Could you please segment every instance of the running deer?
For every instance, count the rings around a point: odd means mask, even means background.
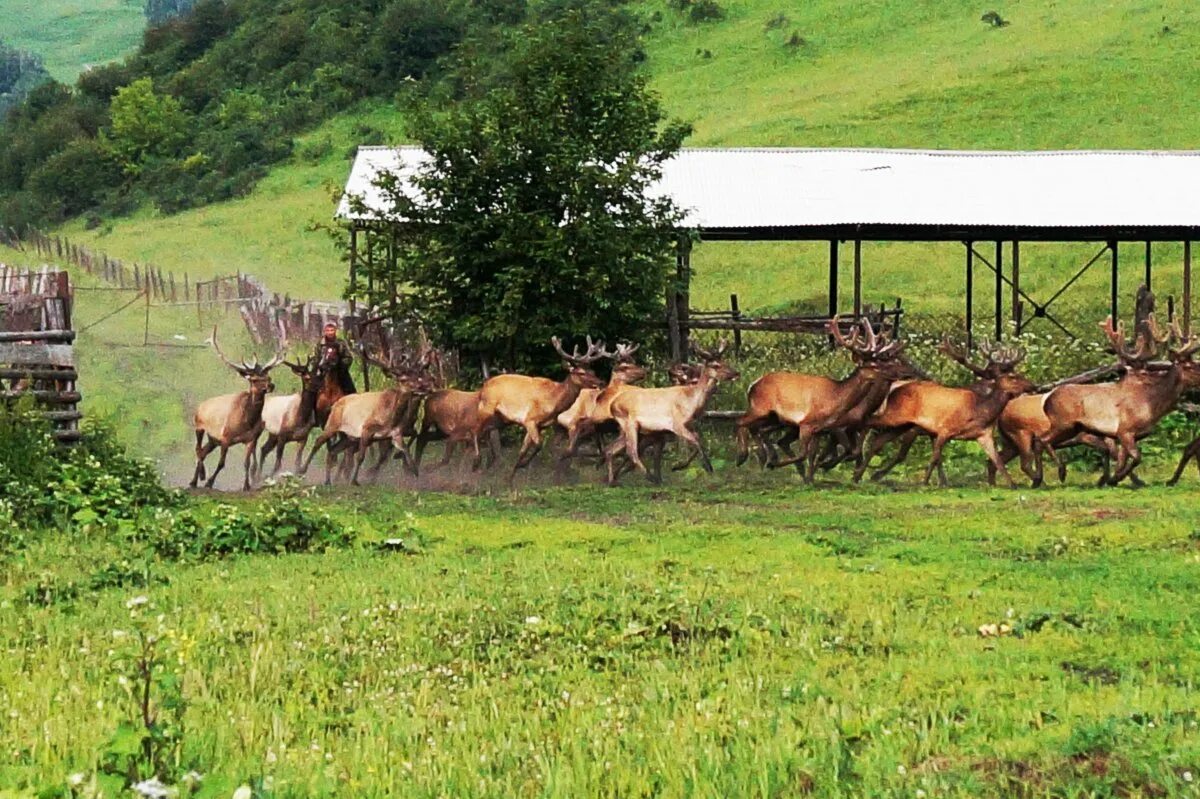
[[[270,396],[265,399],[262,415],[267,438],[259,453],[260,469],[270,452],[275,451],[275,463],[271,473],[272,477],[279,472],[285,447],[288,443],[299,442],[295,460],[295,468],[299,470],[310,433],[316,423],[316,411],[317,399],[324,376],[314,358],[309,357],[304,364],[282,361],[301,381],[301,391],[295,394]]]
[[[1114,329],[1112,317],[1108,317],[1102,327],[1119,359],[1127,368],[1125,375],[1115,382],[1086,385],[1064,385],[1049,393],[1043,405],[1050,426],[1037,437],[1041,447],[1053,455],[1053,449],[1082,436],[1090,435],[1114,441],[1116,446],[1115,470],[1106,484],[1115,485],[1128,476],[1142,459],[1137,440],[1148,434],[1162,417],[1172,409],[1185,390],[1200,387],[1200,366],[1192,362],[1192,356],[1200,346],[1200,341],[1182,336],[1177,325],[1173,325],[1169,335],[1160,335],[1152,319],[1148,325],[1151,335],[1139,336],[1135,350],[1126,345],[1123,326],[1119,322]],[[1166,343],[1169,337],[1174,342],[1167,349],[1168,361],[1164,363],[1151,362],[1154,352],[1153,342]]]
[[[740,466],[749,456],[749,440],[752,434],[759,439],[759,449],[771,452],[762,434],[763,429],[778,424],[795,428],[785,441],[785,448],[793,440],[799,440],[799,454],[782,461],[767,456],[767,464],[774,469],[807,460],[804,482],[811,482],[815,473],[818,435],[844,425],[853,418],[852,413],[860,404],[867,404],[871,413],[882,402],[888,387],[902,374],[897,359],[905,344],[898,341],[888,342],[877,336],[866,318],[860,321],[861,334],[855,329],[849,338],[843,335],[839,318],[835,316],[829,323],[830,332],[838,344],[850,352],[857,366],[849,376],[839,381],[822,376],[787,372],[772,372],[758,379],[748,389],[748,410],[737,422],[737,462]]]
[[[391,440],[406,465],[410,460],[403,439],[403,430],[413,410],[413,405],[432,390],[433,385],[423,362],[415,364],[408,358],[395,365],[388,365],[370,357],[364,352],[364,359],[382,369],[396,384],[384,390],[345,395],[333,405],[322,433],[315,441],[300,473],[306,473],[314,457],[323,446],[327,447],[325,484],[330,485],[332,466],[338,453],[353,448],[354,465],[350,481],[352,485],[359,485],[358,476],[367,452],[373,443]],[[373,467],[372,474],[377,474],[384,461],[385,456]],[[334,445],[329,442],[339,434],[344,437]]]
[[[414,474],[418,474],[423,452],[430,441],[445,440],[444,455],[437,467],[446,467],[458,445],[471,445],[476,443],[475,432],[479,422],[479,391],[472,392],[455,389],[444,389],[431,393],[425,400],[420,429],[415,438],[416,446],[412,464]],[[498,456],[491,436],[484,436],[489,450],[489,466]]]
[[[611,414],[620,431],[619,438],[605,449],[608,483],[615,486],[617,477],[615,456],[622,452],[637,469],[650,476],[639,455],[639,434],[671,433],[692,447],[692,454],[686,461],[674,468],[684,468],[699,454],[704,470],[712,473],[711,463],[698,436],[692,427],[720,382],[735,379],[740,375],[722,360],[728,342],[722,341],[716,351],[709,351],[693,346],[694,350],[704,361],[697,383],[661,388],[628,387],[611,402]]]
[[[479,392],[479,414],[473,434],[474,459],[472,465],[476,470],[480,464],[478,439],[494,428],[507,424],[519,425],[525,429],[525,436],[511,473],[525,467],[542,447],[541,431],[555,422],[557,416],[573,404],[582,389],[602,387],[604,382],[593,372],[591,364],[604,357],[603,343],[595,344],[588,336],[586,353],[581,354],[576,345],[571,355],[565,352],[558,337],[552,337],[551,342],[561,358],[568,377],[560,382],[545,378],[514,374],[497,375],[484,383]]]
[[[264,427],[262,416],[266,395],[275,388],[269,377],[270,371],[282,361],[282,354],[278,353],[266,364],[259,364],[256,356],[252,364],[231,362],[220,349],[217,338],[217,330],[214,325],[212,343],[219,359],[248,382],[247,390],[237,393],[223,395],[204,400],[196,409],[193,422],[196,444],[197,463],[190,485],[194,489],[206,475],[204,461],[214,448],[220,447],[219,461],[204,486],[212,488],[219,473],[224,468],[228,451],[233,446],[240,444],[246,445],[243,490],[250,490],[251,462],[256,453],[257,441]]]
[[[931,458],[923,476],[927,485],[935,468],[939,469],[939,483],[944,486],[947,482],[940,468],[944,445],[951,440],[974,440],[983,448],[989,460],[1004,476],[1010,486],[1016,485],[998,457],[992,430],[1009,400],[1035,389],[1033,383],[1013,370],[1025,355],[1021,349],[982,344],[980,348],[988,362],[982,367],[971,362],[965,352],[944,339],[941,352],[972,371],[980,380],[966,388],[951,387],[929,381],[914,381],[900,385],[888,394],[883,405],[869,420],[869,426],[876,432],[854,476],[857,482],[871,460],[890,441],[904,436],[905,442],[899,455],[881,469],[879,476],[905,456],[914,438],[923,434],[933,439]]]
[[[647,371],[633,361],[638,345],[618,344],[615,352],[604,352],[604,356],[615,362],[609,382],[603,389],[590,388],[582,390],[572,406],[558,415],[557,423],[566,430],[568,437],[566,448],[560,456],[560,463],[570,460],[577,454],[580,440],[586,436],[594,436],[598,455],[603,456],[603,446],[600,434],[605,427],[615,427],[611,413],[611,403],[623,391],[645,379]]]

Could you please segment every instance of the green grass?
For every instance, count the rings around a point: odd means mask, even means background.
[[[122,57],[132,52],[140,41],[145,22],[140,0],[59,0],[49,3],[32,0],[0,0],[0,42],[41,55],[47,69],[57,81],[70,84],[88,66],[99,65]]]
[[[401,534],[419,555],[387,554],[368,548],[310,556],[257,557],[190,566],[149,561],[151,588],[105,588],[44,607],[27,601],[27,590],[51,578],[84,584],[108,562],[135,556],[101,536],[70,540],[52,534],[0,563],[0,702],[3,787],[62,785],[70,773],[90,774],[119,721],[134,719],[131,697],[116,681],[129,630],[161,627],[166,671],[179,676],[186,712],[179,772],[195,768],[217,796],[266,778],[274,796],[838,796],[1191,795],[1200,764],[1195,694],[1200,626],[1184,609],[1198,590],[1195,489],[1020,494],[982,491],[800,490],[769,478],[720,476],[662,490],[572,488],[475,497],[375,490],[322,496],[330,509],[368,541]],[[1017,634],[983,639],[977,627],[1010,624]],[[151,603],[133,615],[125,603],[140,593]]]

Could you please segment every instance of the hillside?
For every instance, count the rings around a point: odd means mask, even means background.
[[[87,66],[106,63],[124,56],[133,50],[140,40],[145,24],[141,0],[59,0],[53,3],[39,2],[32,0],[0,0],[0,42],[40,55],[52,77],[62,82],[71,83]]]
[[[723,2],[724,19],[696,24],[674,9],[658,8],[649,35],[647,65],[670,113],[695,123],[691,145],[898,146],[948,148],[1195,148],[1200,140],[1193,121],[1200,110],[1200,65],[1191,55],[1200,44],[1200,6],[1175,0],[1142,10],[1070,0],[1054,3],[1026,3],[1002,13],[1010,24],[999,29],[980,21],[978,7],[968,2],[875,2],[850,6],[825,0],[782,12],[771,0]],[[333,208],[326,186],[344,181],[358,125],[363,122],[397,140],[401,122],[376,106],[353,109],[304,139],[290,162],[277,168],[248,197],[164,218],[148,213],[88,232],[75,223],[67,231],[123,257],[216,274],[237,266],[284,290],[334,296],[341,291],[344,271],[325,234],[303,230],[309,222],[328,222]],[[744,307],[767,307],[799,301],[818,302],[826,252],[820,245],[706,245],[695,256],[698,305],[725,304],[731,290],[740,293]],[[867,284],[873,298],[919,296],[934,313],[958,310],[941,270],[959,275],[960,248],[867,247]],[[1032,288],[1056,286],[1086,254],[1080,248],[1038,248],[1047,271],[1029,271]],[[1163,263],[1178,260],[1166,246],[1157,256]]]

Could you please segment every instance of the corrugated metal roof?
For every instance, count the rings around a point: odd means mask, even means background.
[[[702,229],[740,229],[869,225],[1062,228],[1085,227],[1200,227],[1200,152],[1124,151],[1065,151],[1017,152],[838,149],[731,148],[727,149],[684,149],[667,164],[656,191],[672,197],[687,212],[686,226]],[[354,215],[344,196],[336,215],[343,219],[379,219],[385,217],[381,195],[372,182],[382,169],[410,173],[428,158],[419,147],[361,147],[346,186],[346,194],[362,197],[369,212]]]

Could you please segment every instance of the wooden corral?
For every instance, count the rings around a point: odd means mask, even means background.
[[[79,422],[82,416],[77,407],[82,397],[77,389],[78,376],[73,347],[75,333],[72,327],[72,292],[67,273],[47,270],[32,272],[0,265],[0,395],[7,403],[29,396],[41,407],[43,416],[53,423],[55,438],[61,442],[72,442],[80,439]]]

